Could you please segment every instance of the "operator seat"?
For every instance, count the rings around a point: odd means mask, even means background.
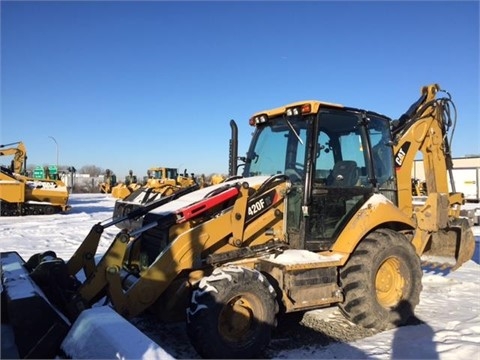
[[[330,175],[329,181],[327,181],[327,185],[337,187],[350,187],[355,186],[359,178],[359,173],[356,162],[352,160],[347,160],[343,161],[340,161],[335,164]]]

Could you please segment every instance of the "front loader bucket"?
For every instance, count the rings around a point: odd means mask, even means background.
[[[70,321],[64,316],[52,305],[43,292],[31,278],[25,266],[25,262],[17,252],[4,252],[0,256],[2,291],[1,299],[2,315],[2,322],[7,322],[13,329],[16,344],[20,358],[46,359],[55,357],[58,353],[60,346],[70,327]]]
[[[449,268],[454,271],[467,261],[471,260],[475,250],[475,241],[472,229],[469,225],[468,220],[464,218],[454,219],[448,228],[432,233],[432,238],[421,257],[422,261],[428,264],[443,268]]]
[[[2,316],[2,323],[6,322],[12,329],[18,357],[24,359],[52,359],[65,356],[72,359],[152,359],[174,359],[166,351],[108,306],[98,306],[82,311],[73,324],[51,304],[43,292],[33,280],[25,266],[25,262],[17,252],[4,252],[0,258],[1,264],[2,294],[1,298]],[[2,353],[2,358],[9,355]]]
[[[99,306],[84,310],[76,320],[61,346],[62,351],[68,358],[75,359],[157,359],[168,360],[175,359],[161,347],[135,327],[127,320],[117,313],[109,306]]]

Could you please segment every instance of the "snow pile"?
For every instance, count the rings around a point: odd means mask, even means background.
[[[143,335],[130,323],[115,312],[108,306],[101,306],[83,311],[75,322],[62,344],[62,348],[66,354],[72,358],[83,359],[160,359],[169,360],[174,358],[145,335]]]

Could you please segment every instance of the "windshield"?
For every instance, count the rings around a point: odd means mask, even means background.
[[[267,126],[258,126],[253,139],[251,147],[247,155],[247,160],[245,166],[244,176],[271,175],[286,173],[287,169],[292,169],[296,167],[303,168],[305,156],[306,130],[307,122],[303,119],[299,118],[297,122],[290,119],[290,125],[283,117],[275,120]]]
[[[318,114],[272,117],[267,123],[257,125],[245,163],[244,176],[249,176],[285,174],[293,181],[305,180],[306,170],[312,174],[311,178],[315,184],[338,187],[350,187],[354,186],[371,187],[375,184],[381,188],[390,188],[394,178],[392,162],[393,157],[390,143],[389,120],[371,113],[363,120],[362,113],[353,110],[324,108]],[[306,149],[310,149],[310,157],[306,156]],[[373,162],[368,159],[373,156]],[[309,169],[306,169],[307,159]]]
[[[177,178],[178,174],[178,173],[177,169],[168,168],[167,170],[166,168],[167,172],[167,178],[172,179],[173,179]]]

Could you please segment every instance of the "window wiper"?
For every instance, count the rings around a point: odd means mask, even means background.
[[[304,144],[301,138],[291,123],[288,118],[286,118],[286,122],[289,127],[293,133],[294,133],[298,140],[303,146]]]

